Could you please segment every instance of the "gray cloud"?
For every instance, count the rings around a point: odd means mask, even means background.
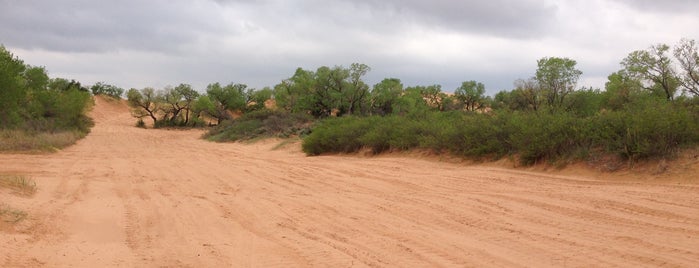
[[[78,79],[85,83],[107,81],[125,87],[163,86],[169,84],[190,83],[201,89],[210,82],[241,82],[255,87],[272,86],[293,73],[296,67],[314,70],[321,65],[348,65],[354,62],[366,63],[373,68],[366,80],[371,85],[386,77],[400,78],[407,85],[441,84],[444,90],[452,90],[465,80],[478,80],[485,83],[489,93],[511,88],[513,80],[532,76],[537,59],[546,56],[570,57],[579,61],[585,81],[595,81],[594,86],[603,86],[604,77],[618,68],[618,63],[628,52],[660,42],[673,43],[682,37],[697,38],[698,16],[686,16],[696,9],[682,8],[685,4],[696,6],[693,1],[574,0],[567,1],[509,0],[474,1],[366,0],[198,0],[106,1],[84,0],[0,0],[0,42],[31,64],[45,65],[52,74]]]
[[[92,1],[88,0],[68,1],[38,1],[34,0],[22,1],[3,0],[0,6],[0,36],[6,37],[5,45],[61,51],[88,52],[121,49],[152,50],[171,50],[197,39],[198,33],[216,31],[215,21],[211,21],[205,14],[198,13],[198,9],[181,2],[161,1]]]
[[[621,3],[635,9],[647,12],[660,12],[680,14],[693,14],[699,16],[699,1],[691,0],[665,0],[661,1],[655,0],[613,0],[613,1]]]

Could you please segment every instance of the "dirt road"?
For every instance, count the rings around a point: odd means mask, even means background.
[[[699,262],[699,187],[693,184],[625,182],[548,175],[488,167],[471,166],[397,157],[366,158],[330,156],[309,158],[292,149],[272,150],[276,142],[263,142],[249,145],[210,143],[199,139],[200,131],[143,130],[134,127],[125,105],[98,99],[93,115],[97,123],[89,136],[74,146],[50,155],[0,155],[0,173],[25,174],[35,179],[39,187],[37,194],[30,198],[16,196],[0,191],[0,201],[25,210],[29,216],[17,226],[0,230],[0,267],[31,266],[120,267],[385,267],[493,267],[559,267],[572,266],[593,267],[638,266],[696,267]]]

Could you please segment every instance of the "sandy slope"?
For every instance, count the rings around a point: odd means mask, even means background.
[[[198,139],[199,131],[144,130],[132,127],[133,121],[124,105],[98,99],[93,116],[97,123],[90,135],[73,147],[52,155],[0,155],[0,173],[17,173],[31,175],[39,184],[39,192],[32,198],[19,197],[0,191],[0,201],[28,211],[30,218],[17,226],[0,230],[0,267],[28,266],[123,267],[257,267],[275,266],[356,267],[369,266],[427,267],[443,266],[550,267],[575,266],[589,267],[640,266],[695,267],[699,262],[699,186],[681,183],[616,182],[575,177],[567,177],[479,166],[469,166],[397,157],[362,158],[333,156],[308,158],[293,150],[271,150],[275,142],[264,142],[250,145],[209,143]]]

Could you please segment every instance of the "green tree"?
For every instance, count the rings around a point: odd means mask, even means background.
[[[615,110],[621,109],[628,104],[632,102],[636,95],[640,94],[643,88],[641,82],[627,74],[623,69],[608,76],[608,81],[605,85],[605,90],[603,100],[605,107]]]
[[[25,71],[23,75],[26,82],[27,89],[33,91],[46,90],[48,86],[50,79],[44,67],[27,66]]]
[[[120,99],[124,92],[124,89],[113,85],[107,84],[103,82],[97,82],[97,83],[91,86],[90,89],[93,95],[100,95],[100,94],[113,97],[113,98]]]
[[[127,93],[127,100],[130,107],[132,107],[132,113],[135,117],[140,119],[147,116],[151,117],[154,127],[157,123],[156,113],[160,109],[160,105],[157,101],[159,97],[156,93],[155,89],[148,87],[138,90],[132,87]]]
[[[257,111],[265,108],[265,103],[271,99],[274,91],[268,87],[266,87],[260,90],[252,89],[248,89],[244,94],[246,99],[245,112]]]
[[[686,92],[699,96],[699,52],[695,40],[682,39],[674,51],[674,54],[678,61],[682,70],[684,71],[683,75],[680,77],[679,82]]]
[[[227,120],[231,119],[229,111],[234,111],[236,110],[243,111],[246,105],[244,93],[248,85],[231,83],[223,87],[218,82],[207,85],[207,95],[215,107],[215,113],[210,115],[217,119],[217,123],[220,124],[223,120]]]
[[[578,80],[582,73],[583,72],[575,68],[577,61],[568,58],[546,57],[537,61],[538,67],[535,76],[538,85],[546,97],[546,103],[553,108],[561,108],[565,98],[570,92],[574,91]]]
[[[463,82],[461,86],[456,89],[454,93],[455,97],[464,108],[469,111],[475,111],[484,107],[485,107],[485,87],[482,83],[472,80]]]
[[[403,85],[399,79],[395,78],[386,78],[379,83],[374,86],[371,92],[371,107],[370,109],[372,114],[382,115],[387,115],[393,113],[393,107],[403,92]]]
[[[181,104],[185,112],[185,116],[184,123],[185,125],[189,124],[190,114],[192,110],[192,106],[194,101],[199,97],[199,93],[193,89],[191,85],[187,84],[180,84],[174,89],[178,94],[182,96]]]
[[[673,100],[680,82],[672,65],[672,60],[667,54],[670,48],[664,44],[659,44],[650,47],[648,50],[640,50],[630,53],[621,63],[626,73],[642,82],[643,88],[660,95],[664,95],[667,100]]]
[[[20,116],[20,106],[24,101],[26,96],[25,85],[26,82],[22,75],[26,69],[24,62],[5,49],[5,46],[0,46],[0,128],[6,128],[15,126],[21,121]]]
[[[369,94],[369,86],[361,78],[368,73],[371,69],[370,67],[364,64],[356,63],[352,63],[349,69],[349,73],[347,89],[343,93],[344,106],[346,106],[347,114],[351,115],[359,110],[360,112],[365,103],[366,99]]]

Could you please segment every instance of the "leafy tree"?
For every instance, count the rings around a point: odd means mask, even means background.
[[[455,97],[463,106],[466,110],[471,111],[475,111],[484,107],[485,93],[485,86],[481,82],[473,81],[467,81],[462,83],[462,85],[455,90]]]
[[[672,65],[671,59],[667,54],[670,48],[664,44],[653,45],[649,50],[640,50],[630,53],[621,63],[626,73],[642,82],[642,87],[657,94],[661,94],[665,96],[667,100],[673,100],[680,81]]]
[[[81,83],[72,79],[70,80],[63,78],[54,78],[49,80],[48,88],[51,90],[63,91],[67,91],[73,89],[83,91],[88,91],[88,89],[82,86]]]
[[[20,122],[20,116],[19,109],[21,104],[26,97],[25,86],[26,81],[22,76],[26,69],[24,62],[5,49],[5,46],[0,46],[0,127],[7,127],[14,126]]]
[[[699,52],[695,40],[682,39],[674,51],[675,56],[679,62],[680,66],[684,72],[679,81],[684,90],[689,92],[699,97]]]
[[[25,71],[23,75],[26,82],[26,86],[28,90],[33,91],[46,90],[48,86],[50,79],[44,67],[27,66]]]
[[[187,84],[181,84],[173,89],[181,96],[182,107],[184,107],[185,115],[184,123],[186,126],[189,122],[193,102],[199,97],[199,93],[193,89],[191,85]]]
[[[393,106],[401,96],[403,92],[403,85],[399,79],[395,78],[386,78],[379,83],[374,86],[371,92],[370,110],[372,114],[383,115],[387,115],[393,113]]]
[[[557,108],[561,107],[566,96],[573,91],[582,72],[575,68],[577,61],[568,58],[546,57],[537,61],[538,66],[535,77],[536,81],[546,97],[546,103],[553,108]]]
[[[638,95],[643,89],[641,82],[627,74],[623,69],[608,76],[608,82],[605,84],[604,101],[605,106],[614,110],[618,110],[622,108],[633,100],[635,95]]]
[[[245,112],[250,112],[259,110],[265,108],[265,103],[270,100],[272,96],[274,91],[267,87],[260,90],[248,89],[244,94],[246,99]]]
[[[365,102],[366,98],[369,94],[369,86],[362,81],[362,77],[372,69],[370,67],[364,64],[356,63],[352,63],[349,69],[349,73],[347,89],[343,93],[343,99],[345,103],[347,114],[351,115],[357,111],[361,109]]]
[[[215,107],[215,112],[211,116],[217,119],[219,125],[223,120],[232,119],[228,111],[238,110],[242,111],[245,107],[246,102],[245,101],[244,93],[247,87],[245,84],[236,84],[232,83],[223,87],[218,83],[214,83],[207,86],[207,94],[212,103]]]
[[[148,87],[138,90],[132,87],[127,93],[127,99],[128,103],[133,109],[132,114],[139,119],[148,116],[152,118],[154,126],[157,124],[156,112],[160,109],[160,105],[158,101],[159,96],[153,88]]]
[[[90,87],[90,89],[93,95],[98,95],[100,94],[110,96],[114,98],[120,99],[124,92],[124,89],[113,85],[107,84],[103,82],[97,82],[97,83]]]
[[[315,81],[315,73],[301,68],[297,68],[294,74],[291,78],[283,80],[282,82],[274,87],[274,98],[278,107],[287,111],[295,113],[311,111],[315,110],[316,96],[314,93]]]

